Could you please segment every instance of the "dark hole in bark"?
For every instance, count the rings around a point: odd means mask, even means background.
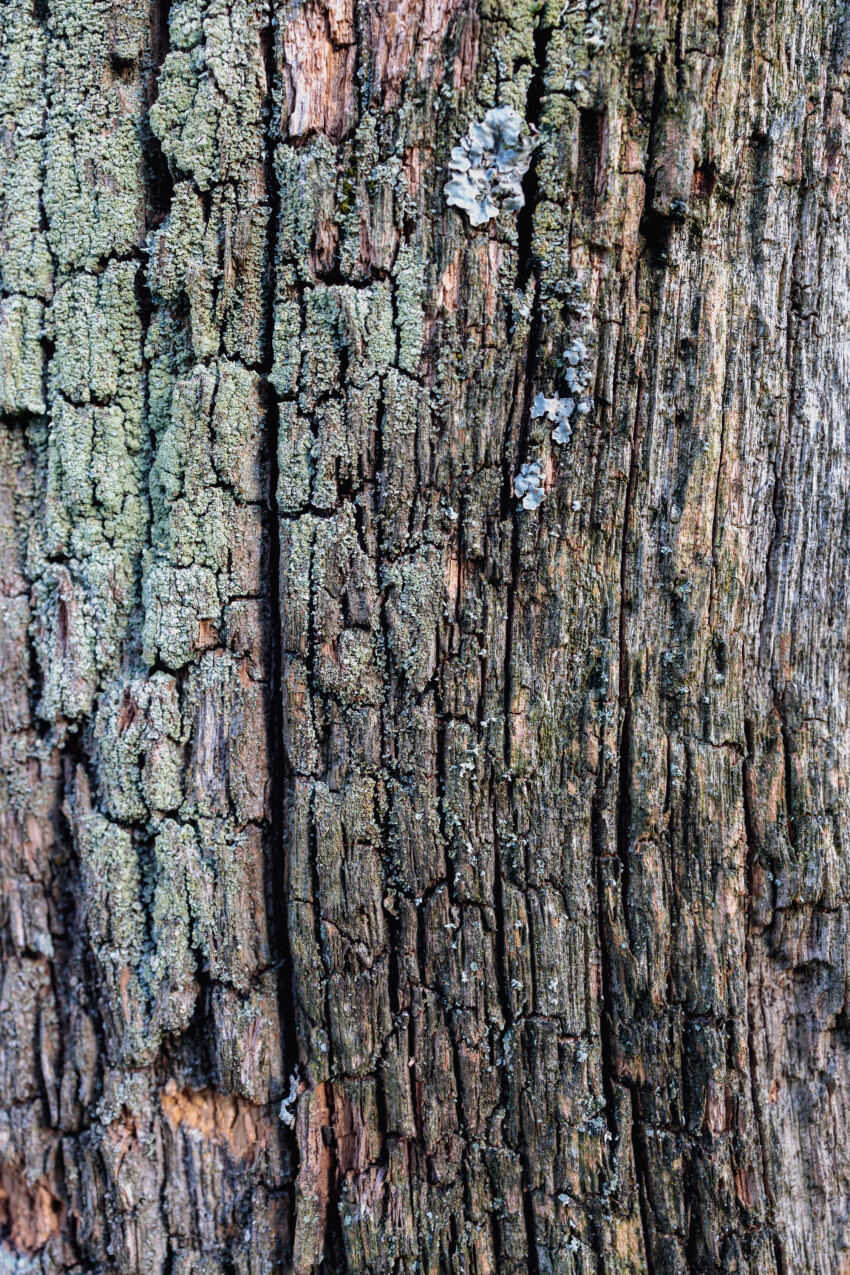
[[[591,216],[598,196],[601,192],[600,183],[606,128],[606,118],[604,113],[588,109],[581,109],[579,118],[578,173],[578,194],[584,215]]]
[[[64,599],[60,598],[57,607],[57,633],[59,645],[63,650],[67,647],[68,637],[68,618],[67,605]]]
[[[717,182],[717,171],[714,163],[708,163],[695,168],[692,179],[691,192],[692,200],[709,199],[713,193]]]
[[[135,82],[138,72],[135,58],[123,56],[114,51],[110,55],[110,66],[115,79],[125,84],[131,84]]]
[[[151,54],[156,71],[161,68],[170,49],[169,17],[170,13],[170,0],[153,0],[151,7]]]

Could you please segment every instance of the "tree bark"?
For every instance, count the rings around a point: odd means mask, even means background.
[[[284,0],[143,0],[3,0],[0,93],[0,1271],[15,1275],[90,1271],[169,1275],[491,1274],[850,1273],[850,837],[847,816],[850,546],[850,209],[847,172],[850,9],[836,0]]]

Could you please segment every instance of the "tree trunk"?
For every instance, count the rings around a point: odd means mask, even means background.
[[[732,1273],[850,1272],[850,834],[847,823],[850,543],[850,209],[846,163],[850,9],[832,0],[361,0],[152,0],[4,0],[0,71],[0,610],[0,1273],[87,1271],[169,1275]]]

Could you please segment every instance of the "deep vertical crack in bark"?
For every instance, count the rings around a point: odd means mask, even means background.
[[[506,437],[503,456],[502,511],[507,509],[511,524],[510,549],[510,574],[507,587],[503,678],[504,698],[504,763],[507,773],[507,803],[514,826],[514,835],[518,835],[515,786],[512,768],[512,741],[513,660],[516,616],[515,611],[520,579],[520,519],[524,516],[514,493],[514,479],[526,457],[532,399],[542,327],[539,268],[534,252],[534,223],[539,191],[535,156],[523,184],[525,201],[517,219],[517,289],[533,289],[532,308],[522,375],[514,386],[512,429],[516,430],[515,442]],[[541,14],[537,19],[533,36],[534,64],[527,95],[525,117],[527,124],[538,128],[546,88],[547,52],[552,32],[543,22]],[[523,1212],[529,1273],[536,1275],[540,1270],[533,1197],[529,1181],[531,1174],[527,1154],[523,1158]],[[503,948],[505,923],[501,883],[497,892],[497,924]],[[512,1026],[510,1002],[506,1000],[503,1012],[510,1025],[503,1032],[504,1040]],[[501,854],[496,854],[496,871],[501,872]],[[517,404],[517,391],[521,387],[521,398]],[[525,882],[529,878],[526,863]]]
[[[630,946],[634,947],[631,916],[630,888],[632,749],[632,715],[629,660],[628,624],[628,575],[630,563],[631,525],[639,465],[639,451],[641,443],[644,383],[640,372],[637,378],[635,417],[630,445],[630,460],[622,516],[619,574],[618,659],[619,752],[617,778],[616,847],[621,873],[620,892],[624,923]],[[645,1258],[648,1275],[654,1275],[656,1270],[649,1186],[649,1168],[644,1146],[644,1123],[637,1086],[631,1082],[627,1087],[630,1095],[632,1151],[637,1179],[638,1199]],[[611,1078],[609,1085],[617,1082],[612,1043],[609,1039],[607,1050]],[[610,1009],[612,1024],[616,1021],[613,1003]]]
[[[264,282],[263,348],[260,367],[264,380],[267,463],[267,500],[269,556],[269,605],[267,641],[269,665],[269,700],[267,714],[270,789],[268,841],[269,923],[275,945],[275,962],[281,1030],[282,1091],[299,1082],[297,1034],[287,892],[286,794],[288,779],[284,732],[282,623],[280,516],[277,497],[279,478],[278,440],[280,419],[277,393],[270,378],[274,362],[274,338],[279,229],[281,216],[280,195],[275,164],[275,150],[280,141],[276,99],[275,37],[279,26],[273,0],[268,0],[266,23],[260,35],[266,83],[266,99],[264,104],[263,139],[269,216],[266,246],[267,266]],[[279,1116],[278,1126],[290,1157],[288,1179],[283,1186],[287,1194],[289,1234],[294,1234],[295,1220],[294,1182],[298,1172],[299,1150],[294,1127],[286,1128]]]
[[[756,1042],[756,1014],[753,960],[753,945],[756,936],[754,920],[755,888],[755,868],[758,855],[753,818],[752,766],[755,754],[755,734],[753,721],[745,718],[744,725],[747,750],[741,764],[747,858],[746,866],[747,903],[745,949],[747,987],[747,1041],[750,1087],[759,1145],[763,1187],[768,1208],[768,1225],[778,1275],[787,1275],[788,1267],[778,1227],[776,1195],[771,1175],[772,1158],[769,1153],[768,1136],[762,1097],[759,1085],[759,1069]]]

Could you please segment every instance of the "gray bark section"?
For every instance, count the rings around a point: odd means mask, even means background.
[[[267,10],[245,0],[182,0],[163,10],[14,0],[2,8],[0,198],[0,887],[2,891],[0,1262],[11,1271],[266,1272],[800,1273],[850,1270],[847,1035],[848,518],[849,263],[845,93],[850,23],[839,3],[598,4],[312,0]],[[497,104],[541,130],[523,207],[475,227],[443,195],[452,147]],[[513,485],[521,469],[543,476],[543,503],[527,510]],[[574,401],[567,443],[539,396]]]

